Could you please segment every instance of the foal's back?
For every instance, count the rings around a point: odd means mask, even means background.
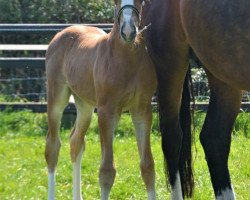
[[[96,60],[97,54],[97,50],[98,46],[102,41],[106,39],[108,35],[100,29],[95,27],[83,26],[71,26],[58,33],[53,39],[49,45],[46,55],[46,70],[48,81],[48,83],[53,82],[61,82],[54,87],[59,87],[65,85],[75,94],[80,97],[84,97],[87,102],[94,105],[96,101],[95,98],[95,90],[93,82],[93,67]]]

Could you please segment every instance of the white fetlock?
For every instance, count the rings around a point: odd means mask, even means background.
[[[172,187],[171,196],[171,200],[183,200],[181,185],[181,182],[179,172],[177,172],[176,177],[175,185]]]
[[[228,188],[228,187],[225,189],[221,191],[221,195],[218,195],[216,198],[216,200],[234,200],[236,199],[235,196],[234,190],[232,186],[230,187],[233,189]]]
[[[54,200],[55,198],[55,172],[49,172],[48,177],[48,200]]]

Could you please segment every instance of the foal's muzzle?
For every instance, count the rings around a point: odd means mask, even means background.
[[[137,30],[136,26],[129,24],[131,25],[127,25],[126,23],[124,23],[121,28],[120,30],[120,34],[124,41],[127,42],[133,42],[135,39],[137,34]]]

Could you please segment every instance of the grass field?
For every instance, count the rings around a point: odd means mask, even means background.
[[[0,125],[0,200],[35,199],[46,199],[47,195],[47,170],[44,155],[46,125],[44,123],[46,115],[27,113],[0,113],[0,119],[3,125]],[[139,168],[139,158],[132,127],[131,120],[125,115],[121,122],[115,138],[114,146],[117,174],[115,182],[111,192],[111,199],[121,200],[128,199],[142,200],[146,199],[146,194],[144,185],[141,179]],[[231,170],[231,176],[236,194],[238,200],[245,200],[250,198],[250,141],[248,133],[249,114],[243,114],[237,121],[232,139],[231,153],[229,160],[229,166]],[[100,194],[98,182],[98,172],[100,161],[100,147],[98,135],[95,133],[97,130],[95,117],[91,126],[90,131],[86,138],[86,150],[82,162],[82,187],[84,199],[100,199]],[[72,167],[69,154],[68,130],[63,130],[61,135],[62,137],[62,146],[57,171],[57,180],[56,195],[57,199],[72,199]],[[214,199],[207,167],[202,149],[197,134],[195,145],[197,151],[194,150],[195,190],[193,199],[198,200],[203,200]],[[156,132],[157,126],[155,121],[151,140],[156,169],[156,186],[158,199],[169,199],[169,192],[166,186],[163,170],[163,157],[160,146],[160,137]],[[205,115],[199,115],[196,122],[198,124],[197,133]],[[11,126],[11,118],[16,124]]]

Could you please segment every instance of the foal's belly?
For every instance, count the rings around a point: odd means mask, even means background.
[[[82,101],[89,104],[89,105],[96,106],[96,100],[95,89],[93,79],[92,68],[91,66],[87,66],[81,65],[83,66],[74,66],[74,67],[79,69],[75,70],[71,70],[71,73],[68,73],[67,80],[68,87],[70,88],[72,93],[76,96]]]

